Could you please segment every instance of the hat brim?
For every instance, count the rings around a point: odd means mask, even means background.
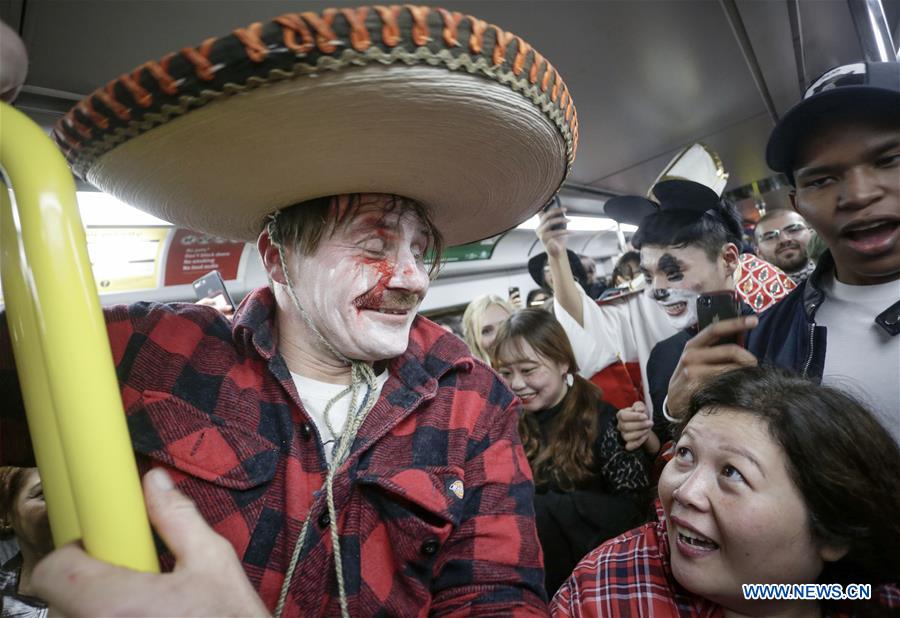
[[[612,197],[605,202],[603,208],[606,215],[621,224],[628,224],[639,225],[642,220],[648,215],[658,211],[658,205],[654,202],[642,196],[630,195]]]
[[[180,69],[187,77],[177,96],[166,94],[158,69],[139,69],[92,96],[74,108],[58,125],[55,133],[77,173],[119,199],[177,225],[236,240],[256,240],[269,213],[313,198],[348,193],[391,193],[414,199],[427,209],[448,245],[475,241],[501,233],[535,214],[557,191],[571,169],[577,138],[577,123],[570,96],[552,66],[515,36],[497,51],[506,33],[473,29],[481,38],[473,49],[475,34],[463,38],[474,21],[459,22],[458,40],[471,41],[468,47],[441,35],[449,14],[405,7],[375,7],[362,22],[352,23],[335,12],[330,17],[332,32],[318,44],[340,42],[331,50],[291,52],[283,20],[260,26],[258,36],[269,51],[264,60],[251,63],[246,43],[226,36],[211,45],[210,61],[219,67],[210,84],[196,78],[196,61],[165,64],[174,79]],[[135,75],[151,100],[144,110],[134,91]],[[385,41],[386,20],[396,19],[398,41]],[[130,120],[123,121],[112,102],[125,107]],[[364,50],[356,48],[363,33],[368,39]],[[308,27],[322,27],[302,14]]]
[[[530,275],[537,285],[546,290],[550,290],[545,281],[543,272],[544,268],[548,262],[548,255],[545,251],[531,257],[527,264]],[[577,254],[567,248],[567,257],[574,277],[579,284],[586,289],[587,281],[587,274],[581,261]]]
[[[802,141],[812,128],[821,125],[823,114],[835,114],[838,120],[843,109],[864,109],[868,106],[891,106],[900,111],[900,92],[893,90],[865,85],[848,85],[819,93],[799,103],[789,110],[779,121],[770,135],[766,150],[766,162],[773,171],[784,173],[793,181],[793,170],[796,151]]]

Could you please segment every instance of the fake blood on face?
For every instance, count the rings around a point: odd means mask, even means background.
[[[366,309],[377,309],[383,306],[385,293],[388,283],[393,275],[394,270],[392,265],[383,259],[360,258],[360,262],[368,265],[378,272],[378,280],[372,288],[354,300],[354,304],[358,311]]]

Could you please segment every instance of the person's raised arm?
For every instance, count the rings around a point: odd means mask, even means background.
[[[584,326],[582,300],[578,285],[574,278],[566,251],[566,242],[569,233],[567,229],[567,221],[564,208],[554,207],[540,213],[540,223],[536,232],[548,255],[548,260],[553,282],[553,292],[557,301],[567,313],[575,319],[580,326]]]

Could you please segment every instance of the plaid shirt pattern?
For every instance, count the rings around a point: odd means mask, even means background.
[[[553,598],[551,605],[551,616],[594,617],[651,617],[720,618],[724,616],[721,607],[688,592],[679,586],[671,573],[665,519],[660,504],[657,500],[657,520],[643,525],[606,542],[585,556]]]
[[[450,614],[546,615],[542,560],[533,518],[533,486],[529,467],[517,434],[518,402],[492,370],[473,358],[462,341],[420,316],[414,323],[407,352],[389,362],[389,380],[360,430],[349,457],[336,476],[334,494],[350,614],[356,616]],[[273,295],[264,287],[247,297],[231,324],[213,309],[186,304],[138,304],[107,309],[106,319],[131,436],[141,472],[164,465],[214,529],[232,543],[249,578],[269,608],[273,608],[304,519],[313,518],[289,592],[284,615],[333,615],[339,611],[325,494],[326,461],[314,425],[304,411],[284,359],[277,353]],[[172,568],[173,557],[161,547],[163,568]],[[10,423],[7,417],[1,444],[8,447]]]
[[[657,521],[647,523],[601,545],[584,558],[552,599],[550,610],[553,617],[631,617],[724,618],[724,612],[722,607],[681,587],[674,578],[669,560],[670,552],[665,514],[658,499],[656,505]],[[900,609],[900,589],[895,585],[883,585],[872,589],[873,603],[880,606],[873,615],[895,615],[895,611]],[[824,614],[830,618],[851,618],[857,614],[853,602],[849,602]]]

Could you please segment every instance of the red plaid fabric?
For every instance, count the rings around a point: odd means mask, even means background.
[[[565,584],[556,593],[550,607],[552,616],[595,617],[651,617],[720,618],[724,616],[721,607],[688,592],[679,586],[672,575],[669,562],[669,548],[664,515],[657,500],[657,521],[645,524],[601,545],[590,553],[581,561]]]
[[[474,359],[460,340],[420,316],[414,323],[407,352],[388,363],[390,376],[379,399],[360,430],[351,455],[337,475],[334,491],[350,615],[354,616],[452,614],[546,615],[542,559],[534,525],[532,476],[517,434],[518,401],[489,367]],[[273,296],[267,287],[256,291],[243,303],[232,325],[213,309],[186,304],[139,304],[108,309],[106,317],[129,427],[142,474],[155,465],[167,467],[181,490],[194,500],[207,521],[234,546],[248,576],[269,608],[273,608],[304,519],[314,518],[290,589],[285,615],[332,615],[339,611],[323,483],[327,464],[313,424],[303,409],[287,367],[276,349]],[[8,444],[11,424],[7,407],[2,444]],[[161,551],[164,568],[173,566],[171,554]],[[0,456],[7,463],[10,452],[4,449]]]
[[[654,618],[662,617],[693,618],[724,618],[724,612],[721,606],[687,591],[674,580],[669,560],[670,553],[665,516],[660,501],[656,500],[657,521],[645,524],[599,546],[584,558],[552,599],[550,610],[553,617],[571,616],[581,618],[593,617]],[[892,611],[900,608],[900,590],[893,584],[873,588],[873,603],[881,606],[872,615],[893,615]],[[858,605],[850,602],[825,613],[828,618],[851,618],[857,615]]]
[[[789,294],[797,286],[781,269],[754,255],[745,253],[740,255],[740,269],[736,282],[736,288],[743,301],[747,304],[757,313],[761,313]]]

